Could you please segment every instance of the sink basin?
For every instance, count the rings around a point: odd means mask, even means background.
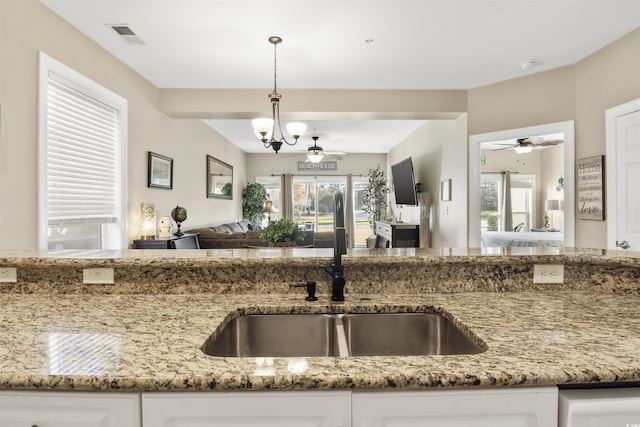
[[[348,347],[351,356],[382,356],[405,355],[444,355],[480,353],[484,350],[472,341],[448,319],[437,313],[381,313],[379,314],[345,314],[342,319]]]
[[[377,356],[440,355],[469,354],[480,353],[485,351],[443,315],[436,313],[351,313],[347,314],[302,314],[244,315],[234,318],[216,335],[212,335],[201,348],[207,355],[225,357],[324,357]]]
[[[209,341],[203,346],[203,350],[207,355],[230,357],[317,357],[338,356],[336,329],[336,317],[332,315],[318,314],[284,314],[282,315],[245,315],[237,317],[229,322],[215,339]]]

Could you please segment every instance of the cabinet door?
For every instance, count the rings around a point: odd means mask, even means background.
[[[140,400],[138,394],[121,394],[61,392],[48,392],[44,391],[30,392],[13,392],[5,391],[0,393],[0,427],[107,427],[140,427]]]
[[[561,390],[559,401],[559,427],[589,427],[626,426],[640,426],[640,388],[636,387],[632,388],[568,390]]]
[[[214,393],[181,392],[171,393],[144,393],[142,398],[143,426],[148,427],[310,427],[350,427],[350,392],[292,391],[290,392],[254,392]]]
[[[353,407],[353,427],[465,427],[469,426],[480,427],[557,427],[557,389],[552,388],[531,389],[473,390],[449,391],[383,392],[379,393],[369,392],[354,392],[352,397]]]

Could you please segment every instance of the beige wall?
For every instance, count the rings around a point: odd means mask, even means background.
[[[576,91],[576,159],[606,154],[605,141],[605,110],[640,97],[640,28],[577,64],[575,73]],[[576,246],[605,248],[607,244],[607,228],[606,221],[577,220],[576,229]]]
[[[640,97],[640,28],[574,65],[473,89],[468,92],[469,135],[570,120],[576,120],[576,137],[575,150],[577,159],[606,153],[605,144],[605,110]],[[575,220],[575,246],[580,247],[606,248],[606,221]],[[566,175],[576,171],[565,171]]]
[[[42,51],[129,100],[129,183],[130,237],[136,236],[137,211],[140,201],[155,201],[161,214],[167,213],[178,203],[190,211],[185,228],[233,220],[241,217],[241,191],[247,177],[244,152],[194,118],[254,112],[256,108],[252,91],[232,91],[214,98],[211,94],[157,89],[35,0],[0,0],[0,201],[0,223],[5,226],[0,248],[36,248],[37,200],[36,139],[37,51]],[[292,91],[285,94],[290,103],[286,108],[311,113],[326,111],[329,119],[333,113],[351,112],[352,118],[401,117],[451,119],[451,113],[469,112],[456,120],[437,120],[424,126],[391,151],[387,165],[410,155],[416,159],[417,178],[434,194],[435,224],[434,246],[465,246],[460,236],[466,229],[467,161],[466,135],[571,120],[576,121],[576,158],[605,154],[604,110],[640,96],[640,29],[632,33],[576,64],[466,91],[330,91]],[[205,154],[210,154],[234,166],[235,187],[233,201],[205,199]],[[173,191],[146,188],[146,153],[150,149],[175,159]],[[576,246],[606,247],[606,222],[577,220],[576,229]],[[449,213],[443,216],[444,204],[439,201],[439,181],[453,178],[453,202],[447,202]],[[402,215],[416,217],[415,211]],[[181,121],[167,117],[187,117]]]
[[[0,223],[5,225],[0,242],[0,249],[33,249],[37,246],[37,52],[41,51],[127,99],[129,112],[128,186],[130,238],[136,237],[140,201],[151,201],[157,204],[158,214],[166,215],[178,204],[187,208],[189,216],[184,227],[214,222],[222,222],[241,216],[241,188],[245,181],[244,153],[198,120],[172,120],[159,110],[159,90],[68,24],[36,0],[0,0],[0,102],[1,108],[0,129]],[[232,202],[205,198],[205,153],[211,154],[233,165],[237,183]],[[174,158],[174,190],[147,189],[147,151],[154,151]]]
[[[388,171],[391,165],[411,156],[414,168],[415,180],[422,184],[423,190],[432,194],[432,222],[431,247],[465,247],[467,239],[467,166],[467,116],[463,113],[457,120],[440,120],[428,121],[415,132],[391,150],[388,155]],[[402,210],[402,221],[420,224],[420,211],[418,207],[404,206]],[[445,179],[452,179],[452,201],[440,201],[440,182]],[[400,211],[395,205],[393,196],[390,196],[393,215],[397,217]]]

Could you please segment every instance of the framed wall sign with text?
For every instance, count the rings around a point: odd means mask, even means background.
[[[577,205],[577,209],[578,219],[591,220],[605,220],[604,209],[604,184],[605,175],[604,172],[604,155],[591,157],[577,160],[577,188],[578,192]]]

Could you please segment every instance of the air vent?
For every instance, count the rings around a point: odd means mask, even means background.
[[[134,45],[143,45],[145,44],[127,24],[114,25],[108,24],[120,37],[128,43]]]

